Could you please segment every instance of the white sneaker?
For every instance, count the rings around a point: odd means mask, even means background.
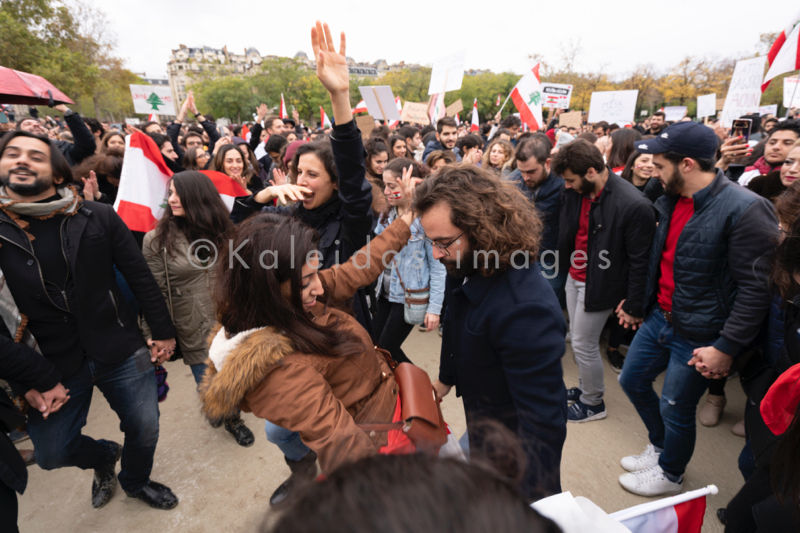
[[[571,330],[568,330],[565,337],[565,342],[571,344],[572,340]]]
[[[657,466],[659,461],[660,453],[656,452],[654,447],[652,444],[648,444],[643,454],[624,457],[621,461],[621,466],[626,470],[630,472],[634,472],[651,468]]]
[[[676,494],[682,492],[682,480],[679,482],[671,482],[665,475],[661,467],[657,465],[655,467],[631,473],[624,474],[619,477],[619,481],[622,487],[632,493],[643,496],[658,496]]]

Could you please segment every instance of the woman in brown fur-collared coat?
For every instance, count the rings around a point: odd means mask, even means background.
[[[293,473],[289,481],[315,476],[317,456],[323,472],[330,472],[343,463],[378,453],[389,442],[390,432],[364,432],[356,423],[392,423],[398,404],[398,388],[389,366],[375,347],[367,331],[350,315],[322,302],[345,302],[356,290],[376,280],[388,262],[410,239],[411,213],[405,214],[345,264],[318,271],[318,233],[293,218],[264,213],[250,218],[237,227],[230,246],[221,255],[214,298],[221,328],[213,333],[207,371],[201,390],[204,413],[213,420],[228,416],[239,408],[296,433],[312,453],[300,462],[287,460]],[[410,173],[403,186],[413,195]]]

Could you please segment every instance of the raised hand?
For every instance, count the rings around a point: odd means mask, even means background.
[[[287,178],[285,173],[279,168],[275,168],[273,171],[273,180],[271,180],[272,185],[276,185],[278,186],[287,184]]]
[[[229,177],[243,188],[247,190],[247,184],[245,179],[239,174],[233,174]]]
[[[84,187],[83,191],[84,199],[88,201],[94,201],[100,198],[101,196],[98,185],[96,175],[94,171],[90,171],[89,178],[82,178],[83,183]]]
[[[323,85],[331,94],[338,93],[349,93],[349,72],[346,60],[346,40],[344,32],[341,33],[340,42],[340,51],[336,52],[332,34],[327,23],[323,25],[319,20],[311,31],[312,46],[315,57],[317,69],[317,76]]]
[[[305,194],[313,194],[313,191],[305,187],[291,184],[284,184],[270,187],[266,189],[273,198],[277,198],[283,205],[289,202],[303,201]]]
[[[268,112],[268,108],[266,104],[262,103],[257,109],[256,114],[257,112],[257,122],[259,123],[263,122]]]

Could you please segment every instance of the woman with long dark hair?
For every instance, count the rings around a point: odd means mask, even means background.
[[[631,128],[622,128],[613,132],[610,136],[610,146],[607,147],[606,161],[608,166],[612,169],[614,173],[619,174],[623,171],[631,154],[635,150],[634,146],[634,142],[642,139],[642,135],[638,131]]]
[[[389,137],[389,141],[390,155],[390,159],[403,158],[407,156],[407,148],[406,143],[404,138],[396,134]]]
[[[258,179],[248,161],[240,148],[233,144],[226,144],[219,147],[210,164],[208,169],[224,173],[241,186],[251,192],[254,192],[250,189],[253,178]]]
[[[373,212],[376,216],[386,208],[387,204],[387,200],[383,193],[384,188],[383,177],[383,173],[389,159],[389,149],[381,137],[372,137],[365,142],[366,156],[366,178],[372,186],[372,206]]]
[[[193,147],[186,148],[186,150],[184,154],[183,165],[187,170],[204,170],[211,159],[211,155],[203,149],[203,147]]]
[[[360,429],[357,424],[394,422],[399,408],[398,388],[387,362],[375,347],[369,334],[352,316],[334,306],[351,297],[357,289],[375,280],[383,269],[381,261],[390,259],[411,237],[412,214],[410,210],[358,253],[369,257],[320,270],[319,249],[321,236],[296,218],[266,212],[249,218],[237,227],[230,246],[222,249],[217,271],[218,283],[214,296],[220,329],[213,336],[207,373],[201,388],[205,413],[211,420],[228,416],[240,406],[283,431],[281,440],[270,439],[281,447],[292,474],[270,497],[271,505],[283,501],[298,482],[315,477],[317,457],[324,474],[344,463],[378,453],[408,453],[415,450],[411,442],[399,443],[406,434]],[[414,194],[410,176],[403,184],[404,195]],[[230,253],[236,249],[236,261]]]
[[[621,174],[622,178],[631,183],[638,189],[643,192],[652,175],[654,168],[652,154],[644,154],[634,150],[630,155],[626,164]]]
[[[211,294],[214,272],[212,267],[216,259],[216,249],[224,246],[224,238],[233,225],[229,218],[228,211],[212,181],[202,173],[195,171],[184,171],[173,176],[169,183],[168,206],[155,229],[144,235],[143,253],[152,272],[164,295],[178,334],[177,341],[185,364],[190,366],[195,381],[199,385],[205,372],[208,349],[207,340],[214,324],[214,312]],[[251,446],[254,441],[253,433],[245,426],[237,412],[224,419],[225,429],[232,434],[241,446]],[[149,328],[144,324],[145,335],[148,339]]]

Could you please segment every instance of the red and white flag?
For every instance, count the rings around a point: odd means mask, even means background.
[[[402,111],[402,108],[401,101],[399,96],[398,95],[395,99],[396,106],[399,113],[403,112]],[[400,121],[399,120],[395,120],[393,121],[389,121],[388,124],[389,128],[394,128],[398,125]]]
[[[222,200],[230,211],[232,210],[234,203],[236,197],[249,196],[249,193],[230,177],[221,172],[209,170],[199,171],[209,177],[218,191]]]
[[[431,99],[429,111],[429,117],[432,125],[435,126],[437,121],[445,116],[446,112],[445,101],[445,93],[438,93],[431,96]]]
[[[471,121],[470,132],[478,132],[480,127],[479,120],[477,101],[477,98],[475,98],[473,106]],[[498,97],[499,99],[499,94]]]
[[[455,118],[457,125],[459,125],[461,124],[460,117],[459,113],[457,112],[454,118]]]
[[[126,137],[126,147],[119,188],[115,202],[114,208],[131,231],[146,232],[153,229],[166,208],[167,184],[173,172],[168,168],[156,143],[147,135],[139,131],[134,131],[134,133]]]
[[[150,122],[154,122],[159,123],[158,116],[159,115],[153,114],[149,114],[148,117],[147,121]]]
[[[367,113],[368,111],[367,107],[364,100],[361,100],[353,110],[352,112],[353,114],[362,112]]]
[[[534,67],[521,78],[514,88],[511,94],[511,98],[519,111],[522,122],[527,124],[533,132],[540,129],[543,125],[542,110],[542,96],[539,72],[540,65],[538,62]]]
[[[289,116],[287,112],[283,94],[281,92],[281,98],[279,114],[279,118],[284,119],[289,118]]]
[[[496,102],[496,107],[500,106],[501,100],[501,94],[498,94],[498,96]]]
[[[251,138],[251,133],[247,125],[243,125],[242,128],[241,134],[243,139],[244,139],[249,142]]]
[[[717,487],[713,485],[707,487],[668,498],[645,503],[610,515],[633,533],[701,533],[706,505],[706,495],[719,493]]]
[[[332,127],[331,121],[329,119],[323,107],[321,105],[320,108],[320,124],[322,128],[328,128]]]
[[[762,85],[762,92],[767,89],[772,79],[782,74],[800,69],[800,13],[798,13],[778,36],[775,42],[772,46],[767,56],[768,60],[769,68]]]

